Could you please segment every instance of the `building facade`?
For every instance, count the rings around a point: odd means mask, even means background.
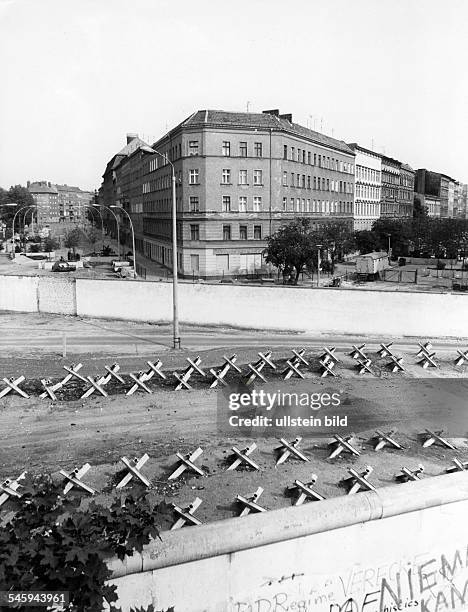
[[[460,188],[456,181],[447,175],[423,169],[417,169],[415,179],[415,192],[427,208],[429,216],[445,218],[459,217],[459,209],[463,207],[463,188]]]
[[[402,163],[400,170],[400,186],[398,192],[398,217],[403,218],[413,218],[414,202],[414,192],[415,172],[408,164]]]
[[[400,178],[401,162],[385,156],[382,156],[382,186],[381,209],[381,217],[392,218],[397,217],[399,208],[398,201],[398,197],[400,185]]]
[[[355,187],[353,213],[353,226],[354,230],[370,230],[373,224],[381,215],[382,162],[381,156],[377,153],[364,148],[354,143],[350,143],[349,146],[355,153]]]
[[[146,256],[168,267],[172,268],[171,211],[172,202],[171,181],[171,165],[161,157],[167,155],[175,170],[178,225],[178,268],[182,276],[216,277],[246,273],[264,268],[263,252],[266,246],[266,238],[282,225],[300,217],[308,217],[316,229],[336,219],[344,220],[352,229],[354,194],[354,153],[344,142],[333,139],[294,123],[291,115],[282,115],[276,110],[260,113],[233,113],[207,110],[196,112],[151,146],[162,155],[153,154],[141,146],[143,161],[142,182],[143,210],[143,251]]]
[[[92,201],[94,194],[73,186],[55,184],[45,181],[33,182],[27,181],[27,187],[33,198],[36,204],[37,210],[37,221],[39,225],[46,225],[52,223],[67,222],[80,222],[84,217],[86,208]]]

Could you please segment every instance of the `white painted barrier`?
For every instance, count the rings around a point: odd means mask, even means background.
[[[162,534],[162,542],[156,541],[124,564],[116,560],[110,563],[124,612],[130,607],[154,605],[156,610],[174,609],[195,612],[279,612],[285,610],[299,612],[393,612],[398,609],[425,612],[468,609],[468,472],[425,479],[421,481],[274,511],[219,522]]]
[[[5,310],[20,312],[38,312],[38,277],[26,276],[0,276],[0,311]]]
[[[291,288],[287,287],[260,287],[183,283],[179,286],[180,316],[181,322],[205,325],[223,325],[247,328],[353,334],[393,336],[468,337],[468,296],[454,293],[402,292],[368,290]],[[73,288],[67,287],[64,307],[60,305],[60,293],[64,288],[59,279],[48,277],[24,277],[2,276],[0,280],[0,309],[30,312],[62,312],[84,316],[150,322],[170,322],[172,317],[172,285],[166,282],[76,279]],[[34,287],[38,288],[40,299],[38,303]]]

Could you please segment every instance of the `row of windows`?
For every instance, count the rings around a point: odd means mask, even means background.
[[[290,198],[289,203],[289,210],[288,207],[288,198],[283,196],[283,211],[300,212],[325,213],[337,213],[339,214],[352,213],[352,202],[340,201],[326,201],[295,198]]]
[[[255,142],[253,150],[254,153],[254,157],[260,158],[263,157],[263,142]],[[238,152],[240,157],[248,157],[248,143],[244,141],[239,143],[239,147]],[[221,151],[223,156],[231,156],[231,141],[223,141],[222,144]]]
[[[364,198],[378,200],[380,199],[380,187],[364,185],[357,184],[355,188],[356,198]]]
[[[380,182],[381,178],[381,172],[374,169],[359,165],[356,165],[356,178],[359,180],[365,181]]]
[[[313,190],[330,191],[340,193],[344,193],[353,194],[353,183],[349,182],[321,177],[317,177],[313,176]],[[311,189],[312,185],[311,181],[312,177],[309,175],[303,175],[291,173],[289,187],[304,188]],[[283,173],[282,186],[288,186],[288,174],[285,170]]]
[[[196,241],[200,240],[200,228],[199,224],[190,224],[190,239]],[[229,225],[222,225],[222,239],[226,241],[227,240],[232,240],[232,227],[229,223]],[[239,240],[248,240],[249,238],[248,225],[239,225]],[[253,225],[253,232],[251,236],[254,240],[262,240],[262,225]]]
[[[253,170],[253,185],[263,186],[263,170]],[[240,169],[238,175],[238,185],[248,185],[248,171],[244,169]],[[222,175],[221,179],[222,184],[232,184],[231,174],[232,174],[230,169],[222,169]]]
[[[296,148],[291,146],[289,150],[287,145],[283,145],[283,159],[320,167],[326,169],[352,174],[354,171],[354,165],[348,162],[344,162],[334,158],[320,154],[314,153],[298,148],[296,154]]]
[[[364,203],[356,202],[355,207],[355,214],[361,216],[366,216],[379,217],[379,212],[380,204]]]

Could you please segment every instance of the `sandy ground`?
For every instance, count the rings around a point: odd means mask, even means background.
[[[455,342],[436,351],[440,368],[424,370],[416,362],[416,347],[402,351],[396,343],[395,352],[403,357],[408,370],[401,374],[390,373],[386,359],[379,359],[375,352],[379,345],[369,345],[368,355],[373,361],[373,375],[358,375],[348,349],[339,349],[338,378],[319,378],[318,349],[308,348],[309,368],[303,368],[306,378],[304,384],[315,390],[335,387],[350,393],[357,418],[355,445],[361,450],[360,458],[345,454],[334,460],[327,459],[329,437],[306,436],[300,446],[310,459],[306,464],[292,459],[276,469],[274,448],[278,446],[278,437],[258,437],[254,439],[232,433],[222,433],[217,426],[217,407],[220,391],[207,389],[207,381],[197,374],[192,391],[176,391],[172,370],[184,368],[186,356],[200,354],[204,369],[221,365],[223,355],[237,353],[239,365],[255,359],[258,350],[271,350],[279,372],[265,371],[269,382],[281,387],[284,361],[301,342],[293,340],[290,346],[272,346],[267,343],[252,347],[233,346],[230,339],[229,347],[177,352],[158,350],[169,376],[167,381],[152,380],[149,384],[154,393],[126,397],[119,382],[108,386],[109,398],[94,396],[86,400],[77,399],[83,390],[83,383],[74,384],[58,395],[58,402],[39,399],[40,377],[63,378],[62,366],[82,360],[84,375],[102,375],[104,366],[115,361],[116,352],[98,351],[92,354],[71,354],[65,359],[42,350],[7,352],[0,360],[0,377],[26,374],[27,380],[23,386],[33,396],[28,400],[10,394],[0,401],[0,423],[2,439],[0,450],[0,478],[16,476],[23,470],[52,473],[57,479],[59,469],[70,470],[87,462],[93,466],[83,480],[99,491],[97,498],[105,504],[116,494],[113,487],[123,467],[121,456],[133,457],[148,453],[150,457],[142,471],[151,482],[150,496],[154,502],[164,500],[185,506],[198,496],[204,501],[195,514],[203,522],[236,516],[238,508],[234,501],[237,494],[249,496],[261,485],[265,490],[260,500],[265,509],[274,509],[292,504],[284,491],[295,479],[309,481],[313,472],[318,476],[316,489],[327,497],[347,494],[339,481],[348,476],[347,468],[352,466],[361,471],[368,464],[374,468],[370,480],[376,487],[389,486],[403,466],[414,469],[421,463],[425,466],[424,478],[443,473],[454,457],[468,461],[468,423],[450,434],[457,448],[456,452],[436,445],[423,449],[419,435],[436,420],[442,426],[452,407],[466,404],[468,384],[467,366],[454,366],[455,347],[466,348]],[[197,463],[207,474],[203,477],[184,476],[175,484],[166,480],[177,464],[176,451],[184,453],[195,450],[199,445],[204,451]],[[260,465],[261,471],[225,472],[232,445],[243,448],[253,441],[259,446],[251,456]],[[386,430],[397,429],[395,436],[405,448],[375,452],[369,441],[375,430],[374,424],[369,428],[369,417]],[[146,369],[145,356],[128,353],[134,349],[123,345],[117,351],[128,389],[128,372]],[[80,324],[89,329],[89,323],[66,318],[61,321],[75,330]],[[161,517],[161,528],[170,528],[172,516]],[[8,502],[3,508],[3,516],[14,508],[14,502]],[[125,328],[130,334],[133,326],[125,323]],[[235,385],[237,374],[228,380]],[[19,320],[11,318],[9,327]]]

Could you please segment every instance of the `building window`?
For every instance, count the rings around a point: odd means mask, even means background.
[[[253,210],[254,212],[258,212],[262,210],[262,197],[260,196],[255,196],[253,199]]]
[[[225,156],[230,156],[230,141],[223,141],[222,148],[222,155]]]
[[[253,184],[256,185],[262,185],[263,183],[263,175],[262,170],[254,170],[253,177]]]
[[[247,210],[247,197],[245,196],[240,196],[239,199],[239,212],[241,213],[245,213]]]
[[[199,184],[199,170],[197,169],[190,169],[189,172],[189,184]]]
[[[286,160],[287,160],[287,157],[288,147],[289,146],[285,145],[283,147],[283,159]]]
[[[302,175],[302,188],[305,188],[306,186],[306,176],[304,175]]]
[[[283,186],[287,186],[288,182],[287,184],[287,173],[285,170],[283,173],[283,177],[282,184]]]
[[[247,226],[245,225],[240,225],[239,228],[239,239],[242,240],[247,240]]]
[[[283,211],[287,211],[287,198],[285,197],[283,197]]]
[[[189,201],[189,208],[190,212],[199,212],[199,197],[194,196],[190,196]]]
[[[306,151],[304,150],[302,150],[302,163],[306,164]]]
[[[229,196],[222,196],[222,212],[230,212],[231,210],[231,197]]]
[[[190,225],[190,236],[191,240],[198,241],[199,239],[199,226],[198,224],[196,225]]]
[[[254,151],[255,157],[262,157],[263,155],[263,147],[261,142],[258,142],[254,143]]]
[[[194,155],[198,155],[199,153],[199,142],[197,141],[189,141],[189,155],[193,156]]]
[[[311,152],[308,152],[307,155],[307,161],[308,165],[311,165]]]
[[[254,225],[254,239],[257,240],[261,240],[262,238],[262,229],[261,225]]]
[[[311,187],[311,178],[309,174],[307,177],[307,188],[310,189]]]
[[[291,147],[291,160],[294,161],[295,153],[295,147]]]
[[[240,142],[239,145],[239,152],[241,157],[247,157],[247,142]]]
[[[229,225],[223,225],[223,240],[231,240],[231,226]]]
[[[223,169],[222,172],[222,184],[231,184],[231,173],[230,169]]]
[[[239,170],[239,184],[242,185],[247,185],[247,170]]]

